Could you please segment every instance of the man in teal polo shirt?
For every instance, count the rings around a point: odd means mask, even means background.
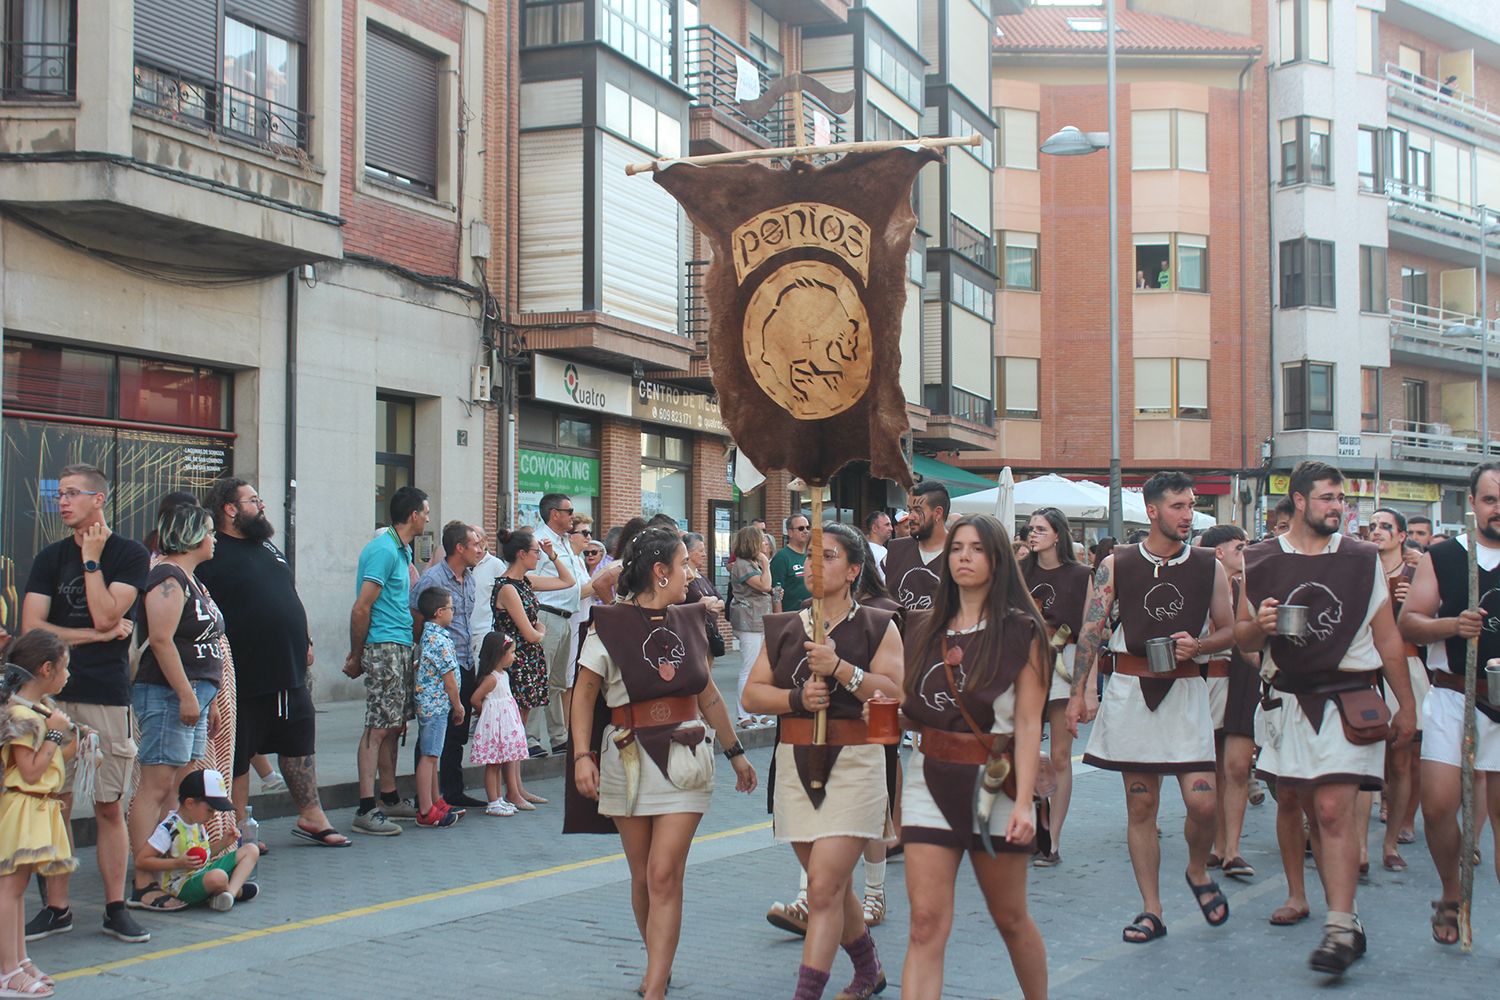
[[[787,519],[785,536],[786,545],[775,554],[770,563],[773,585],[782,589],[781,608],[784,612],[800,610],[804,602],[812,598],[804,577],[806,560],[810,542],[810,519],[804,514],[795,514]]]
[[[390,526],[368,543],[359,556],[357,597],[351,612],[351,648],[343,669],[349,677],[364,676],[367,693],[365,726],[357,753],[360,804],[352,827],[356,832],[382,836],[398,835],[402,829],[389,818],[415,818],[415,808],[401,801],[396,790],[396,761],[398,737],[407,719],[411,716],[413,619],[408,605],[414,538],[425,530],[430,511],[426,493],[409,485],[396,490],[389,503]],[[374,787],[378,771],[381,788],[381,805],[377,805]]]

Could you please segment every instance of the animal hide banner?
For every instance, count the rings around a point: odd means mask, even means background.
[[[812,483],[825,483],[849,461],[869,460],[873,475],[911,486],[912,478],[900,444],[909,426],[900,381],[900,332],[907,290],[908,257],[916,219],[911,207],[911,188],[922,165],[942,157],[930,148],[905,147],[881,152],[851,153],[821,168],[795,160],[788,170],[753,161],[700,166],[677,163],[659,170],[654,178],[676,198],[713,248],[713,261],[704,279],[710,320],[709,361],[723,417],[739,449],[759,470],[781,469]]]

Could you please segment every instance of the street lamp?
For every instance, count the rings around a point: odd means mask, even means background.
[[[1493,224],[1489,222],[1490,209],[1482,204],[1478,207],[1479,219],[1480,292],[1479,309],[1479,326],[1481,350],[1481,386],[1482,430],[1481,457],[1488,457],[1490,444],[1490,418],[1488,404],[1488,358],[1490,347],[1490,322],[1488,317],[1487,280],[1488,239],[1491,234],[1500,233],[1500,224]]]
[[[1109,483],[1109,532],[1119,543],[1124,540],[1122,496],[1120,427],[1119,318],[1117,148],[1111,137],[1117,134],[1116,85],[1116,0],[1105,0],[1106,20],[1107,132],[1085,132],[1073,126],[1067,126],[1047,138],[1040,146],[1042,153],[1064,156],[1086,155],[1105,148],[1108,158],[1108,266],[1111,404],[1110,411],[1111,445]]]

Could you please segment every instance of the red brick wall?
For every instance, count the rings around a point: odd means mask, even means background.
[[[1269,322],[1267,294],[1268,246],[1265,206],[1265,122],[1263,75],[1254,69],[1248,74],[1244,102],[1244,175],[1241,171],[1239,96],[1233,88],[1216,88],[1210,94],[1208,149],[1211,223],[1209,271],[1212,337],[1209,392],[1212,444],[1209,454],[1181,459],[1183,468],[1232,468],[1258,465],[1258,444],[1270,431],[1268,356]],[[1076,158],[1040,157],[1042,187],[1041,288],[1044,298],[1040,405],[1046,443],[1040,463],[1014,463],[1023,468],[1105,468],[1109,455],[1108,385],[1108,300],[1103,270],[1107,252],[1107,157],[1100,155]],[[1131,292],[1135,267],[1131,220],[1130,93],[1128,84],[1119,87],[1117,119],[1120,133],[1118,258],[1120,286],[1122,459],[1127,469],[1133,467],[1131,421],[1134,405]],[[1046,135],[1068,123],[1092,131],[1107,128],[1104,86],[1048,86],[1042,87],[1039,135]],[[1247,227],[1245,285],[1241,289],[1241,202]],[[1241,339],[1241,309],[1245,309],[1243,346]]]
[[[601,419],[600,457],[601,461],[600,511],[595,520],[605,531],[641,514],[641,482],[639,473],[641,454],[641,424],[636,421],[606,416]]]
[[[357,191],[355,181],[364,169],[355,153],[355,123],[363,112],[359,96],[356,55],[358,41],[366,26],[358,16],[359,0],[344,0],[342,90],[344,115],[341,134],[343,173],[341,181],[340,214],[345,218],[344,245],[347,252],[375,257],[422,273],[470,280],[472,275],[458,272],[460,228],[456,222],[447,222]],[[455,42],[461,38],[462,6],[455,0],[372,0],[374,5],[387,9]],[[440,77],[440,88],[447,87],[447,77]]]
[[[732,501],[732,490],[727,478],[727,451],[728,439],[702,434],[694,436],[693,447],[689,524],[690,530],[706,534],[713,528],[708,513],[708,501],[713,500]]]

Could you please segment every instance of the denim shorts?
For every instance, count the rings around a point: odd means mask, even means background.
[[[444,748],[449,722],[449,715],[445,713],[428,716],[419,716],[418,755],[428,757],[441,757]]]
[[[149,683],[136,683],[132,689],[132,700],[139,730],[139,761],[142,766],[163,765],[181,766],[206,757],[209,707],[217,692],[217,686],[207,681],[191,681],[192,687],[201,709],[197,723],[191,727],[182,725],[179,716],[179,698],[169,686]]]

